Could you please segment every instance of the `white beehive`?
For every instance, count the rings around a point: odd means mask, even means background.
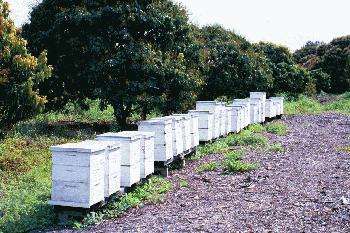
[[[123,132],[113,133],[107,133],[97,136],[96,139],[98,141],[111,141],[120,143],[121,149],[121,187],[130,187],[134,184],[140,181],[141,151],[141,135],[132,135],[127,131]]]
[[[220,106],[222,106],[215,101],[197,101],[196,104],[196,110],[208,110],[213,112],[214,113],[213,126],[213,131],[212,133],[213,139],[218,138],[220,135]]]
[[[237,120],[239,124],[237,125],[238,131],[244,129],[246,122],[246,112],[247,114],[246,107],[247,109],[246,105],[239,104],[235,103],[232,104],[228,106],[231,107],[238,109],[237,110],[238,118]]]
[[[276,115],[276,116],[280,116],[281,114],[281,105],[279,101],[277,101],[273,100],[273,103],[275,107]]]
[[[268,99],[266,100],[265,109],[265,114],[266,118],[272,118],[276,117],[276,109],[274,103],[274,101],[270,99]]]
[[[191,141],[191,148],[196,148],[199,144],[199,117],[195,115],[189,114],[187,114],[191,117],[190,121],[190,125]]]
[[[199,141],[204,142],[211,141],[209,140],[213,139],[213,130],[214,118],[214,114],[212,111],[208,110],[190,110],[189,113],[190,115],[194,115],[198,117],[198,125]]]
[[[109,142],[84,141],[77,143],[70,143],[62,145],[50,147],[52,154],[52,197],[48,204],[55,205],[73,207],[90,208],[91,206],[104,200],[105,192],[113,193],[119,189],[120,175],[119,158],[120,160],[119,146],[117,143]],[[104,183],[107,179],[107,184]]]
[[[278,115],[280,115],[284,114],[284,98],[282,97],[271,97],[270,100],[271,98],[274,102],[278,102],[280,106],[279,107]]]
[[[159,162],[165,162],[173,158],[173,140],[172,133],[173,135],[172,124],[172,120],[170,119],[150,119],[152,120],[138,122],[138,131],[151,132],[155,133],[154,161]]]
[[[241,120],[242,106],[236,106],[228,105],[227,108],[229,108],[231,113],[231,127],[230,132],[233,132],[238,133],[241,129]]]
[[[263,117],[262,110],[263,104],[260,98],[250,98],[250,103],[252,104],[256,104],[257,106],[258,115],[257,118],[258,118],[256,123],[260,123],[264,122]]]
[[[233,132],[234,132],[233,129],[233,120],[232,122],[233,118],[232,120],[233,115],[233,111],[232,107],[225,107],[226,109],[226,132],[227,134]]]
[[[181,118],[173,116],[164,116],[166,117],[154,118],[152,119],[159,119],[159,120],[163,119],[167,120],[171,120],[172,124],[172,142],[173,156],[176,156],[182,154],[184,151],[182,125],[183,125],[182,121],[183,121]]]
[[[262,103],[260,111],[261,117],[261,122],[264,122],[265,120],[265,116],[266,118],[265,114],[266,96],[266,92],[250,92],[250,98],[259,98]]]
[[[244,115],[245,113],[244,120],[244,128],[248,126],[250,123],[250,103],[249,99],[234,99],[233,104],[239,104],[244,106],[245,111]]]
[[[220,127],[220,136],[223,136],[227,134],[226,130],[227,118],[227,109],[225,107],[225,103],[221,102],[218,102],[219,107],[219,111]]]
[[[259,105],[254,103],[250,103],[250,120],[251,124],[255,124],[259,122],[259,115],[258,108],[259,110]]]
[[[182,120],[182,129],[183,135],[182,133],[183,139],[183,145],[184,151],[190,150],[191,148],[191,119],[190,115],[184,114],[174,114],[171,116],[177,117]]]
[[[154,147],[155,143],[154,139],[155,135],[153,132],[133,131],[124,131],[123,134],[126,135],[133,137],[134,136],[138,137],[141,136],[140,147],[141,148],[140,155],[140,177],[141,179],[145,178],[149,175],[151,175],[154,171]]]

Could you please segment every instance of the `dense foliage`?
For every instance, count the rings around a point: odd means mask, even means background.
[[[206,73],[207,80],[203,91],[200,98],[207,99],[212,99],[220,96],[243,97],[247,96],[250,91],[263,91],[271,89],[272,79],[272,75],[266,63],[267,61],[265,57],[255,52],[251,43],[242,37],[217,25],[209,26],[200,29],[199,38],[205,49],[206,56],[206,64],[207,68]]]
[[[330,82],[330,86],[329,91],[335,93],[342,93],[350,89],[350,36],[343,36],[345,37],[340,37],[333,40],[328,44],[320,43],[308,44],[299,50],[296,51],[294,55],[297,60],[300,64],[306,68],[311,71],[317,70],[317,72],[323,72],[322,77],[323,81],[328,76],[329,80],[326,80],[326,82]]]
[[[307,85],[310,81],[310,76],[308,72],[303,68],[297,65],[294,61],[293,56],[287,48],[269,43],[262,42],[256,45],[256,50],[262,53],[267,57],[269,66],[272,71],[273,75],[273,84],[272,93],[279,93],[284,92],[288,93],[295,94],[303,93],[306,89]]]
[[[45,80],[51,75],[51,67],[47,66],[46,52],[38,53],[38,58],[31,56],[26,49],[27,42],[18,35],[13,23],[9,18],[9,5],[5,2],[0,0],[0,128],[6,125],[31,116],[35,113],[42,110],[47,99],[39,93],[38,85]]]
[[[44,83],[42,87],[51,102],[51,106],[59,107],[71,100],[83,101],[86,97],[101,99],[114,107],[116,120],[123,126],[131,113],[136,111],[145,115],[156,107],[164,112],[181,111],[191,104],[201,83],[199,68],[196,63],[200,62],[199,48],[193,43],[192,28],[188,21],[187,12],[181,7],[169,0],[127,1],[71,1],[55,1],[45,0],[34,8],[31,14],[31,22],[23,27],[23,33],[30,43],[31,50],[36,54],[43,49],[49,50],[49,62],[55,66],[54,78]]]

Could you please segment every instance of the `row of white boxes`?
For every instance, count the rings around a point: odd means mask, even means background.
[[[154,162],[170,162],[174,157],[190,153],[202,142],[207,142],[230,133],[237,133],[250,124],[265,122],[265,118],[272,118],[283,114],[283,98],[277,96],[266,100],[266,93],[253,91],[248,99],[235,99],[232,104],[227,105],[223,102],[207,101],[196,101],[196,110],[190,110],[188,114],[175,114],[170,116],[160,117],[138,122],[138,131],[125,131],[117,133],[108,133],[96,136],[96,140],[90,140],[77,143],[71,143],[50,147],[53,154],[52,161],[52,196],[49,203],[52,205],[72,207],[89,208],[93,205],[102,201],[118,191],[123,187],[130,187],[154,172]]]

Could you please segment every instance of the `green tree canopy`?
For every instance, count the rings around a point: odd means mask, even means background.
[[[17,34],[13,21],[9,17],[9,6],[7,2],[0,0],[0,127],[29,117],[42,110],[47,98],[39,93],[38,85],[49,78],[51,74],[51,67],[47,65],[46,52],[38,53],[38,58],[31,56],[26,47],[27,42]]]
[[[31,12],[31,22],[23,27],[23,33],[30,43],[31,51],[36,54],[43,49],[47,49],[49,53],[49,62],[55,66],[54,78],[49,80],[42,85],[43,89],[48,96],[52,106],[60,106],[70,100],[82,100],[87,97],[94,98],[100,98],[114,107],[116,119],[123,127],[127,118],[133,111],[139,111],[144,115],[154,108],[159,108],[164,112],[179,111],[191,104],[202,82],[200,76],[200,68],[195,64],[201,60],[200,47],[195,43],[192,35],[193,28],[188,22],[187,12],[180,6],[168,0],[135,0],[127,1],[117,0],[111,1],[101,0],[93,1],[79,0],[71,1],[66,0],[58,1],[44,0]]]

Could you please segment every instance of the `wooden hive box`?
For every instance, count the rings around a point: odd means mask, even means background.
[[[226,106],[225,103],[221,102],[218,102],[220,111],[219,115],[220,123],[220,134],[218,135],[223,136],[227,134],[226,128],[227,130],[227,110],[225,106]]]
[[[141,147],[140,162],[140,177],[141,179],[145,178],[149,175],[153,174],[154,172],[154,150],[155,140],[154,142],[155,135],[153,132],[133,131],[123,131],[124,135],[134,136],[139,137],[137,136],[141,136],[141,140],[140,142],[141,144],[140,149]]]
[[[250,92],[250,98],[259,98],[262,103],[260,111],[261,112],[261,116],[262,120],[261,122],[264,122],[265,120],[266,115],[265,113],[266,105],[265,107],[266,103],[266,92]]]
[[[69,143],[57,146],[49,147],[52,152],[52,196],[49,204],[54,205],[71,207],[90,208],[91,206],[104,200],[104,197],[119,190],[120,178],[120,165],[119,167],[120,157],[119,144],[111,142],[84,141],[77,143]]]
[[[184,151],[184,147],[182,127],[182,119],[177,117],[171,116],[165,116],[167,117],[157,118],[154,119],[162,119],[171,120],[172,124],[172,134],[173,146],[172,144],[173,152],[173,156],[177,156],[182,154]]]
[[[187,114],[191,117],[190,121],[190,125],[191,141],[191,148],[196,148],[199,144],[199,117],[195,115],[189,114]]]
[[[239,104],[244,106],[245,113],[244,114],[244,121],[243,128],[247,127],[250,123],[250,103],[249,99],[234,99],[233,104]]]
[[[233,132],[234,132],[233,129],[233,125],[232,127],[233,121],[232,123],[233,118],[232,120],[233,115],[233,111],[232,107],[225,107],[226,109],[226,134]]]
[[[250,103],[250,120],[251,124],[254,124],[259,123],[259,115],[258,108],[259,110],[259,105],[255,103]]]
[[[230,115],[230,132],[233,132],[238,133],[240,131],[241,125],[241,117],[240,115],[242,108],[241,106],[236,107],[234,106],[228,105],[227,108],[229,109]]]
[[[182,124],[183,140],[183,145],[184,151],[187,151],[191,149],[191,130],[190,132],[191,126],[191,118],[189,115],[185,114],[174,114],[171,116],[178,117],[176,118],[181,119]]]
[[[151,132],[155,134],[154,160],[156,162],[166,162],[171,159],[173,158],[173,137],[172,120],[170,119],[150,119],[152,120],[142,121],[138,122],[138,131]]]
[[[250,102],[257,105],[258,117],[257,123],[261,123],[264,122],[263,114],[262,110],[263,104],[260,98],[250,98]]]
[[[204,142],[211,141],[209,140],[213,139],[213,135],[214,129],[213,131],[214,118],[214,114],[212,111],[208,110],[190,110],[189,113],[190,115],[194,115],[198,117],[198,125],[199,141]]]
[[[220,104],[219,104],[215,101],[197,101],[196,104],[196,110],[207,110],[212,111],[214,115],[213,124],[213,130],[212,135],[213,139],[218,138],[220,135]]]
[[[269,99],[271,99],[276,102],[278,102],[280,106],[279,107],[278,115],[280,115],[284,114],[284,98],[282,97],[272,97]]]
[[[245,126],[246,113],[246,105],[238,104],[234,103],[228,106],[236,110],[237,114],[237,128],[238,132],[242,130]]]
[[[276,109],[274,103],[274,101],[270,99],[268,99],[266,100],[265,109],[265,114],[267,118],[272,118],[276,117]]]
[[[141,135],[130,135],[130,133],[126,131],[122,132],[114,133],[107,133],[99,135],[96,138],[97,141],[111,141],[120,143],[121,153],[121,187],[130,187],[134,184],[140,181],[140,173],[141,167],[140,169],[141,155]]]

